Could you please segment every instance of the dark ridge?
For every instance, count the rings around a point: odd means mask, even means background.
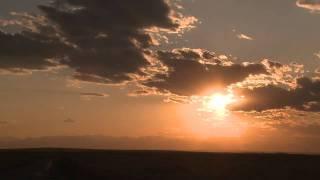
[[[320,155],[303,155],[276,153],[272,154],[246,153],[216,153],[194,152],[170,151],[149,151],[137,150],[131,151],[125,150],[121,151],[113,150],[60,149],[51,149],[30,149],[0,150],[0,179],[8,179],[13,180],[30,179],[35,180],[39,179],[70,180],[85,180],[104,179],[127,180],[195,180],[210,179],[250,180],[254,179],[261,180],[267,179],[278,180],[283,180],[287,179],[294,180],[320,179]]]

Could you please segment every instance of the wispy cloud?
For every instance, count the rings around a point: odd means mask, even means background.
[[[69,118],[67,119],[66,119],[62,122],[67,123],[73,123],[77,122],[73,119]]]
[[[240,33],[242,34],[238,34],[237,37],[239,39],[246,40],[250,40],[250,41],[254,40],[254,38],[248,35],[244,34]]]
[[[81,98],[85,100],[91,100],[93,98],[105,98],[109,97],[109,94],[101,93],[80,93]]]
[[[296,5],[301,8],[307,9],[313,12],[316,11],[320,11],[320,0],[297,0]]]
[[[5,125],[9,123],[6,121],[0,121],[0,125]]]

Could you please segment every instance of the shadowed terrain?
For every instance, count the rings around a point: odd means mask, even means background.
[[[256,179],[262,180],[267,179],[273,180],[277,179],[281,180],[290,179],[320,179],[320,156],[310,155],[267,154],[234,154],[212,153],[179,152],[159,151],[114,151],[51,149],[34,149],[32,150],[0,150],[0,178],[13,180],[18,179],[30,179],[35,180],[39,179],[70,180],[92,179],[139,180],[159,180],[170,179],[174,180],[215,179],[245,180]]]

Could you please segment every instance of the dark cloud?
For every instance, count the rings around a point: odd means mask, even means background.
[[[29,18],[29,21],[22,21],[12,24],[24,24],[28,30],[27,32],[11,35],[2,33],[0,39],[1,45],[0,56],[2,53],[0,68],[4,69],[17,68],[34,70],[43,69],[55,65],[45,60],[48,58],[59,58],[60,65],[66,65],[75,70],[75,77],[83,81],[89,81],[107,83],[120,83],[126,81],[132,80],[132,75],[146,75],[142,70],[148,68],[150,63],[145,56],[145,51],[149,48],[154,45],[152,37],[146,29],[153,28],[169,31],[177,31],[181,26],[184,17],[175,14],[169,4],[164,0],[141,0],[138,2],[130,0],[54,0],[51,5],[40,5],[39,8],[45,16],[40,16],[24,15],[24,18]],[[31,38],[29,34],[33,34]]]
[[[158,52],[158,57],[169,70],[164,74],[159,74],[152,80],[144,84],[150,87],[154,87],[162,91],[168,91],[175,94],[184,96],[201,95],[212,92],[212,90],[223,89],[232,84],[243,81],[250,75],[263,74],[267,73],[265,66],[261,64],[234,64],[230,62],[225,62],[215,57],[213,53],[204,50],[186,49],[178,49],[180,50],[168,51],[162,51]]]
[[[139,3],[129,0],[55,0],[49,5],[40,5],[39,9],[43,12],[43,16],[38,15],[20,14],[20,19],[10,20],[11,24],[23,24],[26,30],[17,34],[7,34],[3,33],[0,40],[3,47],[0,51],[2,53],[0,69],[14,69],[41,70],[60,65],[68,66],[75,71],[74,78],[83,81],[103,83],[121,83],[133,80],[139,77],[144,77],[139,79],[150,79],[143,84],[148,87],[154,87],[161,91],[165,91],[180,95],[200,95],[206,90],[222,89],[234,83],[242,81],[252,74],[267,73],[263,64],[234,64],[218,58],[211,52],[203,50],[180,49],[180,50],[156,52],[150,49],[155,45],[153,37],[150,33],[155,32],[160,35],[159,31],[168,32],[177,32],[184,28],[189,28],[194,19],[187,18],[177,12],[164,0],[140,0]],[[148,69],[153,68],[159,63],[163,64],[150,73]],[[162,68],[169,69],[166,72]]]
[[[145,75],[141,69],[151,65],[145,57],[144,50],[152,46],[152,37],[143,29],[155,27],[174,30],[180,26],[172,20],[170,16],[171,7],[163,0],[143,0],[138,3],[131,0],[69,0],[56,1],[56,6],[49,7],[47,6],[40,6],[40,8],[47,16],[52,21],[59,27],[63,35],[67,40],[76,45],[76,50],[69,54],[67,59],[62,62],[77,71],[75,77],[83,81],[90,81],[106,83],[119,83],[131,80],[131,74]]]
[[[242,95],[246,98],[243,102],[233,106],[232,108],[233,110],[254,111],[262,111],[266,110],[275,109],[291,108],[304,111],[311,111],[320,112],[320,80],[313,80],[307,77],[304,77],[297,79],[297,87],[293,89],[287,89],[273,85],[251,89],[243,89],[238,91],[239,95]]]
[[[63,52],[67,49],[63,44],[53,39],[49,39],[45,37],[41,36],[37,36],[33,33],[23,32],[19,34],[11,34],[5,33],[0,31],[0,69],[4,69],[10,71],[17,71],[26,69],[29,70],[44,70],[50,67],[57,66],[57,62],[52,61],[59,56],[55,52]]]

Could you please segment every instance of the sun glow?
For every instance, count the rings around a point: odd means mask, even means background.
[[[233,94],[231,93],[225,95],[223,94],[219,94],[219,93],[211,96],[205,101],[204,105],[207,110],[211,112],[215,112],[219,117],[223,117],[227,115],[228,111],[227,106],[235,102],[235,99]]]

